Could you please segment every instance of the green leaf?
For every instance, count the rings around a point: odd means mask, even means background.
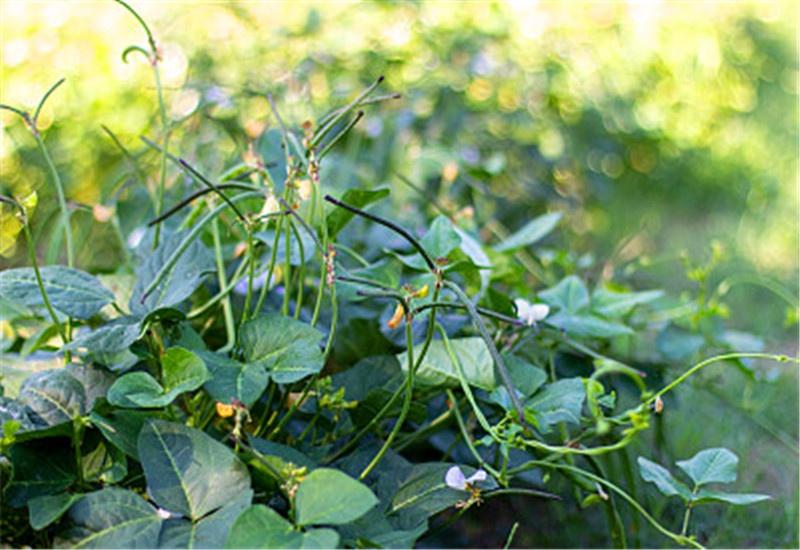
[[[74,468],[75,463],[72,451],[68,447],[56,446],[52,440],[46,440],[14,445],[7,451],[7,455],[13,467],[13,473],[9,483],[5,490],[3,503],[15,507],[22,507],[31,499],[36,497],[61,493],[77,479]]]
[[[415,513],[421,518],[426,518],[448,508],[454,507],[457,502],[465,498],[465,492],[451,488],[445,484],[445,476],[447,472],[454,464],[448,463],[421,463],[414,465],[410,474],[397,491],[392,499],[390,511],[392,515],[405,511]],[[491,489],[498,486],[492,477],[479,484],[481,489]],[[467,478],[477,470],[471,467],[461,466],[462,471]]]
[[[434,258],[445,257],[453,250],[461,245],[461,238],[455,229],[452,222],[446,216],[438,215],[431,224],[428,230],[421,240],[422,247]]]
[[[326,468],[320,468],[311,472],[299,486],[295,497],[296,521],[298,525],[303,526],[319,524],[338,525],[348,523],[362,516],[377,504],[378,500],[367,486],[338,470]]]
[[[228,447],[218,442],[203,432],[183,425],[159,420],[150,420],[139,434],[138,451],[147,482],[148,492],[159,506],[173,512],[177,512],[196,520],[234,499],[242,492],[250,488],[250,478],[246,468]]]
[[[659,290],[654,290],[638,292],[618,292],[603,288],[599,288],[594,291],[591,301],[592,310],[600,315],[607,317],[618,317],[626,314],[637,305],[651,302],[663,296],[663,291]]]
[[[129,303],[129,310],[136,315],[146,315],[158,309],[176,306],[188,298],[202,282],[205,276],[214,269],[213,258],[207,248],[198,240],[193,241],[183,253],[166,276],[148,296],[144,296],[144,291],[155,279],[162,267],[177,250],[184,239],[189,234],[188,230],[175,233],[164,238],[156,249],[147,256],[136,272],[137,279]]]
[[[672,496],[677,495],[687,502],[691,499],[691,491],[685,484],[674,478],[670,472],[662,466],[643,457],[638,457],[637,461],[639,466],[639,471],[642,478],[646,481],[654,483],[661,493],[667,496]]]
[[[49,299],[53,307],[66,315],[80,319],[87,319],[96,313],[104,306],[114,300],[114,295],[90,274],[76,269],[56,265],[42,267],[40,271],[43,283]],[[13,296],[16,303],[31,307],[44,305],[33,268],[17,268],[0,271],[0,295]]]
[[[669,325],[657,335],[656,346],[659,352],[666,358],[670,360],[677,361],[685,360],[690,357],[700,349],[705,343],[703,336],[688,331],[674,325]]]
[[[689,460],[679,461],[675,463],[699,486],[711,483],[730,483],[737,479],[738,457],[728,449],[722,448],[712,448],[701,451]]]
[[[573,336],[581,337],[610,338],[618,336],[634,334],[633,330],[629,327],[623,324],[605,320],[595,316],[587,314],[575,314],[565,311],[561,311],[546,319],[545,323],[558,328]]]
[[[347,204],[361,208],[386,197],[390,194],[389,188],[379,188],[374,190],[358,189],[349,189],[342,195],[341,200]],[[355,215],[349,211],[339,207],[334,207],[327,217],[328,235],[331,239],[336,236],[353,217]]]
[[[243,403],[250,408],[258,399],[266,388],[269,376],[261,365],[253,363],[242,363],[213,352],[201,351],[197,354],[205,363],[210,372],[210,378],[204,383],[204,389],[217,401],[229,403],[233,397]]]
[[[231,529],[224,547],[232,549],[244,548],[249,549],[292,549],[333,548],[337,547],[339,542],[339,534],[330,529],[315,529],[304,532],[297,531],[289,522],[272,509],[264,505],[260,504],[249,507],[239,516]]]
[[[696,503],[717,502],[721,502],[736,505],[747,505],[771,499],[770,495],[750,493],[729,493],[707,489],[701,489],[691,500]]]
[[[547,373],[542,369],[533,365],[526,360],[516,355],[510,354],[504,354],[503,357],[508,371],[514,386],[525,398],[532,395],[547,381]]]
[[[252,501],[253,490],[246,490],[233,501],[198,522],[194,522],[181,518],[175,518],[165,521],[160,532],[158,548],[223,548],[228,534],[239,515],[249,507]]]
[[[582,406],[586,396],[583,381],[579,378],[566,378],[547,385],[526,402],[526,407],[534,411],[538,426],[543,433],[547,433],[552,425],[562,422],[579,424]]]
[[[50,427],[71,421],[86,413],[86,393],[80,382],[64,369],[53,369],[39,372],[29,377],[22,384],[18,398],[19,402],[27,406]]]
[[[276,314],[268,314],[249,321],[243,325],[240,334],[240,342],[246,362],[256,364],[266,370],[275,382],[283,384],[295,382],[309,375],[319,372],[323,366],[323,357],[318,343],[323,335],[318,330],[303,322]]]
[[[281,470],[284,464],[291,463],[298,467],[306,467],[309,471],[314,469],[318,466],[313,460],[293,447],[275,442],[253,437],[249,440],[252,447],[266,458],[275,462],[280,462],[277,469]]]
[[[115,406],[127,408],[153,408],[166,406],[182,393],[195,390],[204,384],[209,376],[208,372],[202,359],[192,352],[180,347],[172,347],[166,351],[161,360],[162,367],[163,387],[149,374],[145,372],[135,372],[126,374],[116,380],[109,390],[107,397],[109,402]]]
[[[563,279],[557,285],[539,293],[539,299],[553,307],[557,307],[569,312],[576,312],[584,308],[589,305],[589,293],[584,283],[574,274]]]
[[[479,337],[470,337],[450,340],[450,344],[464,371],[465,376],[469,384],[490,391],[497,386],[492,358],[484,340]],[[443,340],[432,340],[424,358],[416,373],[416,382],[421,385],[455,387],[459,385],[458,367],[452,362]],[[396,356],[403,370],[407,372],[408,363],[407,352],[402,352]]]
[[[141,337],[142,333],[139,317],[131,316],[125,316],[114,320],[101,326],[94,330],[81,333],[64,348],[86,354],[98,362],[112,367],[120,354],[127,351],[134,342]]]
[[[145,423],[153,417],[153,413],[149,412],[121,409],[123,410],[114,410],[106,414],[101,414],[97,412],[92,412],[89,417],[92,424],[99,429],[106,439],[130,457],[139,460],[137,444],[139,435]]]
[[[69,510],[69,516],[76,526],[71,545],[76,548],[155,548],[157,544],[162,522],[162,518],[157,513],[156,509],[139,496],[131,491],[117,488],[107,488],[84,496]]]
[[[59,519],[72,505],[83,496],[79,494],[60,493],[60,494],[36,497],[28,501],[29,516],[29,520],[31,527],[36,530],[41,530]]]
[[[97,445],[89,452],[84,451],[82,458],[83,479],[87,481],[96,482],[100,482],[104,484],[119,483],[124,479],[128,472],[127,458],[123,451],[111,444],[100,439]]]
[[[528,246],[540,240],[553,230],[563,215],[560,211],[543,215],[533,219],[520,229],[509,236],[493,248],[497,251],[502,252],[517,249]]]

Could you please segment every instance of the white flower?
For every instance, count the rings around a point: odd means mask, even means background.
[[[517,311],[518,318],[530,326],[546,318],[550,311],[549,305],[543,304],[532,304],[526,300],[519,298],[514,300]]]
[[[445,484],[449,487],[458,490],[466,491],[469,490],[468,485],[472,485],[477,482],[486,480],[487,474],[484,470],[480,469],[476,470],[474,474],[467,478],[462,471],[459,466],[452,466],[447,472],[445,476]]]
[[[168,519],[172,517],[172,514],[168,511],[164,509],[160,508],[158,508],[157,512],[158,516],[162,518],[163,519]]]
[[[265,200],[263,207],[259,214],[259,217],[263,217],[269,215],[277,213],[281,210],[281,206],[279,202],[273,194],[269,193]]]

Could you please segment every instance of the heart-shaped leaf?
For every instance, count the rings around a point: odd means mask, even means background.
[[[197,354],[202,358],[210,372],[210,378],[204,383],[204,387],[214,400],[229,403],[233,397],[249,407],[261,396],[267,385],[269,377],[262,365],[254,363],[242,363],[219,354],[206,351],[202,351]]]
[[[272,509],[264,505],[259,504],[250,507],[239,516],[231,529],[224,547],[232,549],[322,549],[338,547],[339,535],[332,529],[314,529],[304,532],[297,531],[289,522]]]
[[[81,383],[67,371],[63,369],[53,369],[39,372],[27,378],[21,387],[18,399],[20,403],[26,405],[48,426],[54,426],[71,421],[86,413],[86,395],[85,390]]]
[[[539,293],[539,298],[544,302],[553,307],[557,307],[570,312],[576,312],[584,308],[589,305],[589,293],[584,283],[575,274],[562,279],[557,285]]]
[[[586,395],[584,384],[580,378],[566,378],[547,385],[533,396],[526,404],[526,408],[530,408],[534,413],[539,429],[546,434],[552,425],[562,422],[566,422],[576,424],[580,423],[580,414]]]
[[[212,511],[223,506],[250,488],[250,478],[246,468],[229,448],[200,431],[183,425],[159,420],[150,420],[144,427],[139,435],[138,452],[147,482],[148,492],[156,503],[164,509],[182,514],[192,519],[197,520]]]
[[[738,458],[733,452],[724,448],[710,448],[699,452],[689,460],[679,461],[675,463],[699,486],[711,483],[731,483],[737,479]]]
[[[161,360],[164,387],[160,384],[149,374],[145,372],[135,372],[126,374],[116,380],[109,390],[107,397],[109,402],[119,407],[132,408],[153,408],[166,406],[182,393],[195,390],[204,384],[208,378],[209,374],[202,359],[192,352],[180,347],[172,347],[166,351]]]
[[[275,382],[283,384],[294,382],[320,371],[323,365],[323,358],[319,343],[323,335],[318,330],[303,322],[275,314],[268,314],[244,323],[240,332],[240,341],[246,362],[256,364],[267,371]]]

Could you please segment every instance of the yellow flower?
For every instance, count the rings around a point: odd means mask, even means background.
[[[411,294],[412,299],[413,298],[426,298],[429,293],[429,286],[430,285],[426,284],[425,285]]]
[[[235,412],[234,406],[230,404],[226,404],[221,402],[216,402],[216,411],[217,415],[223,418],[229,418],[233,416]]]

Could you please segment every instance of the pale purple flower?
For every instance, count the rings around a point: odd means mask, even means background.
[[[452,466],[447,472],[445,476],[445,484],[449,487],[457,490],[468,491],[470,486],[475,484],[477,482],[487,480],[487,473],[481,469],[476,470],[475,473],[468,477],[465,476],[459,466]]]

